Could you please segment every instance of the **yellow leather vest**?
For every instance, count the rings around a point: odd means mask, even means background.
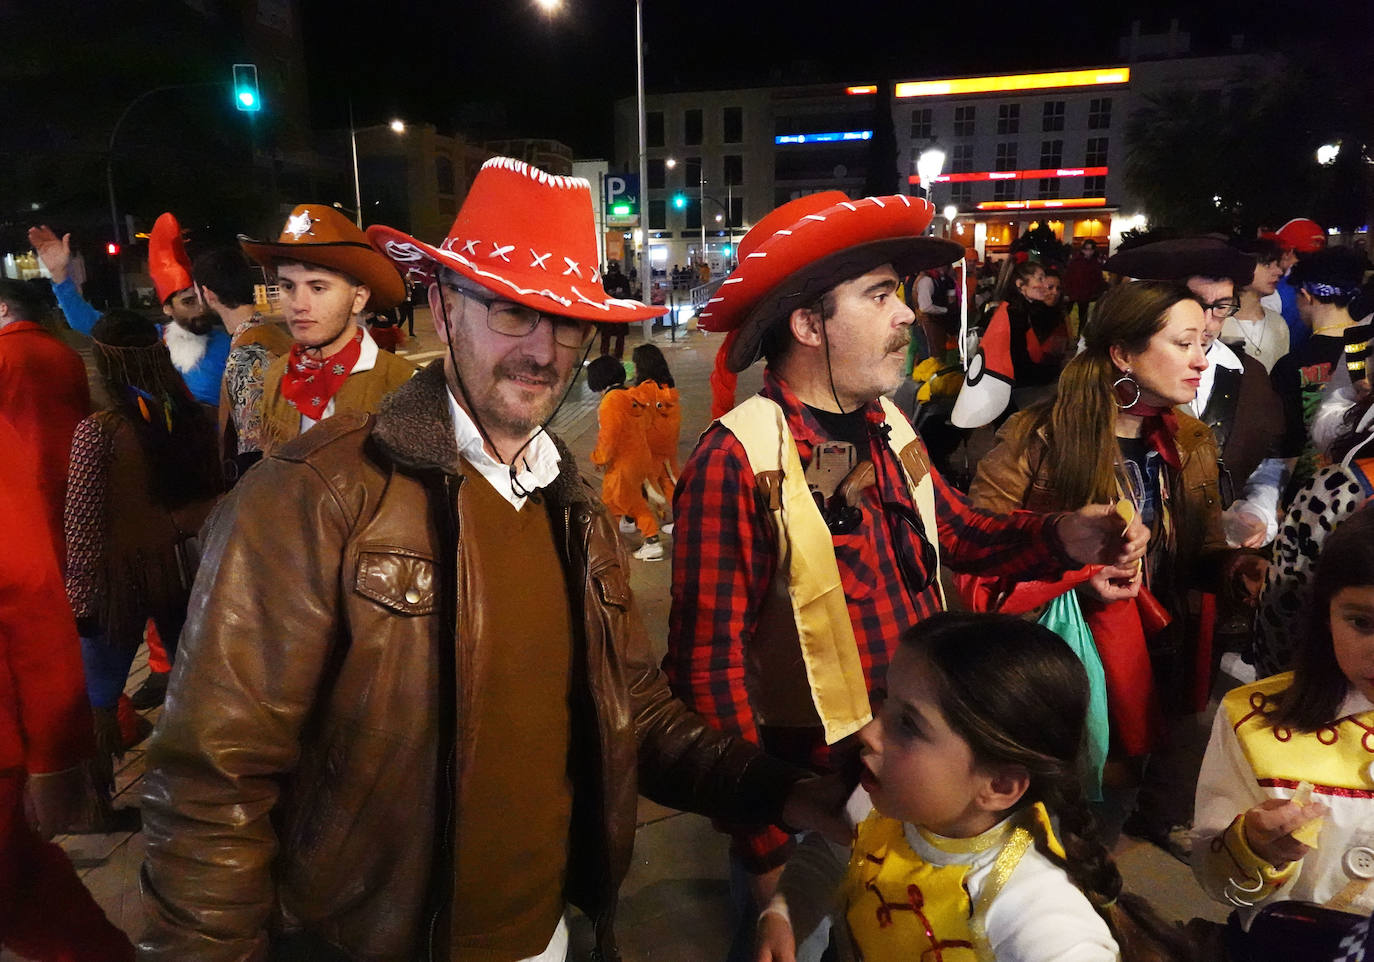
[[[822,727],[829,745],[859,730],[871,717],[868,693],[829,530],[811,494],[782,408],[770,399],[755,394],[719,419],[742,444],[760,491],[770,508],[778,540],[778,561],[772,585],[759,610],[757,628],[746,654],[746,685],[754,709],[762,724],[781,727]],[[939,586],[934,483],[926,456],[908,420],[884,397],[881,402],[890,431],[887,442],[903,467],[911,497],[936,553],[935,585]]]

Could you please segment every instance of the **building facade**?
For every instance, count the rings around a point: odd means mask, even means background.
[[[717,271],[728,267],[737,239],[766,212],[794,197],[831,188],[860,197],[868,184],[893,183],[900,192],[929,196],[940,214],[932,228],[996,258],[1023,232],[1042,222],[1075,246],[1091,236],[1101,245],[1114,245],[1123,231],[1147,224],[1147,213],[1124,185],[1128,120],[1135,107],[1172,88],[1224,90],[1243,74],[1262,68],[1263,58],[1242,53],[1203,57],[1187,56],[1189,39],[1173,25],[1168,35],[1123,37],[1118,63],[1018,74],[908,79],[889,85],[861,83],[659,93],[646,95],[648,182],[646,192],[647,238],[626,226],[632,248],[647,251],[656,271],[707,259]],[[636,99],[617,101],[614,170],[633,174],[639,168]],[[923,192],[917,170],[918,157],[932,147],[944,153],[943,170]],[[951,224],[943,214],[951,206],[957,213]]]

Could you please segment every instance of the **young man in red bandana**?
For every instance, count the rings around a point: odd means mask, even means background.
[[[262,398],[262,446],[265,455],[331,415],[346,411],[375,413],[384,395],[409,380],[417,368],[410,362],[380,349],[356,319],[364,309],[385,310],[398,304],[405,296],[404,283],[392,263],[372,247],[361,230],[331,207],[303,203],[293,210],[276,244],[239,236],[244,251],[276,276],[282,292],[282,307],[294,344],[289,353],[276,359],[265,373]]]

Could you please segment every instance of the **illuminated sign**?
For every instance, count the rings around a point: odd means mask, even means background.
[[[1013,210],[1100,207],[1106,205],[1106,198],[1095,197],[1093,198],[1078,198],[1047,200],[1002,201],[981,202],[976,205],[978,210]]]
[[[990,171],[944,174],[932,179],[937,183],[956,182],[975,182],[1064,177],[1107,176],[1108,166],[1099,167],[1033,169],[1009,171]],[[920,178],[916,175],[910,175],[908,183],[919,184]]]
[[[903,82],[895,85],[895,97],[904,98],[1014,91],[1123,84],[1130,81],[1130,68],[1123,67],[997,76],[962,78],[944,80]]]
[[[873,130],[863,130],[859,131],[817,133],[811,134],[781,135],[775,136],[775,145],[853,141],[866,141],[871,139],[873,135]]]
[[[873,94],[877,92],[877,85],[854,85],[846,88],[846,94],[851,95],[860,95]]]

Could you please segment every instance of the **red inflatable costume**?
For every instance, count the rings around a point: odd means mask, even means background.
[[[647,439],[646,419],[651,409],[642,402],[633,390],[617,388],[607,391],[600,405],[598,441],[591,457],[593,463],[603,468],[602,499],[613,516],[634,518],[641,533],[646,539],[658,534],[659,526],[654,513],[644,496],[643,484],[657,475]]]

